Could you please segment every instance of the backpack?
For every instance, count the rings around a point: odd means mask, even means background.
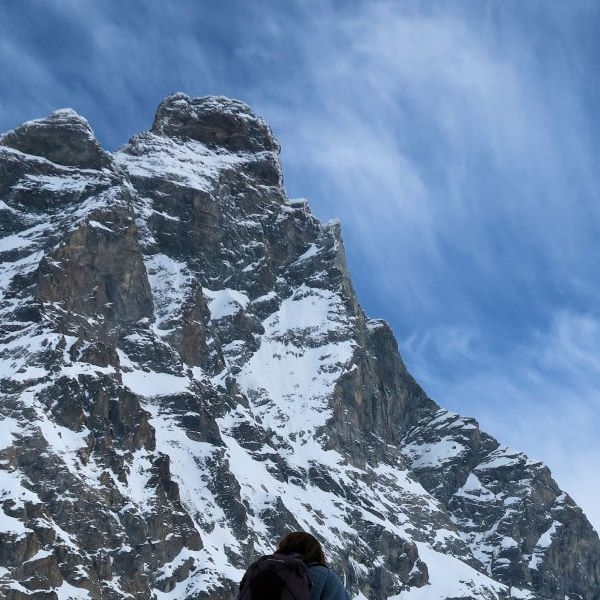
[[[276,554],[264,556],[252,564],[246,572],[240,584],[240,588],[236,600],[309,600],[309,592],[311,585],[306,566],[303,561],[300,554]]]

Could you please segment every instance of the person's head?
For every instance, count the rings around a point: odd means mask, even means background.
[[[277,552],[284,554],[288,554],[297,553],[302,555],[303,562],[306,564],[314,563],[326,566],[324,553],[320,543],[314,536],[307,532],[300,531],[296,532],[291,532],[285,535],[280,541],[278,545]]]

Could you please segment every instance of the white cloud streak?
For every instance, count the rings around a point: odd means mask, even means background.
[[[592,240],[591,222],[597,221],[598,211],[591,199],[598,183],[577,115],[580,111],[571,89],[561,78],[545,87],[531,84],[536,60],[530,47],[495,47],[477,31],[477,24],[445,14],[424,15],[396,4],[372,3],[362,6],[357,16],[316,14],[304,45],[296,36],[293,43],[301,49],[309,84],[274,106],[265,101],[264,112],[274,116],[276,127],[284,139],[284,158],[294,174],[304,170],[322,181],[327,211],[341,214],[351,236],[359,238],[363,261],[395,292],[403,310],[427,302],[438,302],[431,278],[454,268],[446,251],[450,245],[474,271],[489,275],[510,264],[515,276],[530,284],[540,260],[550,262],[556,273],[575,277],[572,267],[579,257],[581,235]],[[549,109],[555,105],[573,107],[572,114],[555,114]],[[390,283],[390,272],[402,273],[401,280]],[[506,257],[498,264],[498,245]],[[379,237],[377,245],[371,242],[375,228]]]

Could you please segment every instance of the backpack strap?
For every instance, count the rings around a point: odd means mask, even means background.
[[[321,564],[323,563],[317,562],[313,562],[306,564],[307,569],[308,568],[315,566],[321,566],[328,569],[330,568],[326,565]]]

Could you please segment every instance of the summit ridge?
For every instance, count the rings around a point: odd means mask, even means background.
[[[191,138],[212,147],[220,146],[231,151],[272,151],[279,152],[280,147],[269,126],[264,120],[256,116],[250,107],[242,101],[220,96],[207,96],[193,99],[181,92],[169,96],[160,103],[151,129],[152,133],[160,133],[171,136]]]

